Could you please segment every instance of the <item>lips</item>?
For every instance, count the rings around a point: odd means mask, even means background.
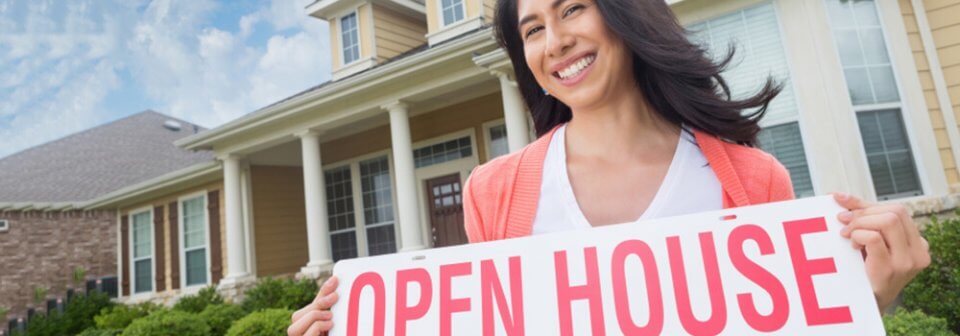
[[[555,77],[565,80],[574,77],[579,74],[588,67],[595,61],[596,57],[594,54],[588,54],[584,56],[577,59],[562,69],[553,73]]]

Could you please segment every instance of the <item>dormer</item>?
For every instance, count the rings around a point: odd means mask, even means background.
[[[307,6],[306,10],[312,16],[329,21],[330,39],[333,67],[333,80],[337,80],[365,70],[426,43],[427,26],[426,17],[426,8],[421,0],[319,0]]]
[[[496,0],[424,0],[426,4],[428,31],[427,38],[431,46],[452,38],[478,29],[492,22]]]

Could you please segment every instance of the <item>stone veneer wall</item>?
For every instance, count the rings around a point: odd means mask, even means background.
[[[30,211],[0,212],[0,219],[9,221],[9,230],[0,234],[0,307],[11,309],[7,317],[22,316],[27,306],[33,304],[34,287],[43,287],[49,289],[48,297],[52,298],[65,295],[66,288],[72,285],[72,275],[75,267],[84,267],[88,278],[117,275],[117,244],[116,213],[112,211],[61,211],[52,212]]]

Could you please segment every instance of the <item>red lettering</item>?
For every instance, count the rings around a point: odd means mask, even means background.
[[[572,336],[572,300],[588,300],[591,320],[592,334],[596,336],[601,336],[605,335],[597,254],[596,247],[589,247],[584,249],[587,283],[580,286],[570,286],[569,281],[566,251],[555,251],[555,262],[558,305],[559,309],[560,331],[562,336]]]
[[[440,270],[440,334],[444,336],[452,335],[452,313],[459,312],[469,311],[471,306],[469,298],[464,298],[452,299],[452,293],[451,278],[458,276],[471,275],[471,263],[468,262],[446,265],[441,265]]]
[[[773,308],[769,315],[762,315],[757,310],[750,293],[742,293],[737,295],[737,300],[744,318],[748,325],[757,331],[770,332],[778,330],[784,326],[789,314],[789,303],[785,289],[781,282],[771,273],[759,265],[747,258],[743,250],[743,245],[746,240],[756,241],[761,255],[774,254],[774,248],[771,240],[767,232],[757,225],[748,224],[737,227],[731,232],[728,242],[728,252],[735,268],[747,278],[761,287],[770,295]]]
[[[372,272],[367,272],[358,276],[354,281],[351,287],[351,292],[349,300],[348,311],[347,336],[356,336],[358,332],[359,308],[361,292],[366,287],[372,288],[374,299],[374,310],[373,335],[378,336],[383,336],[385,329],[385,286],[383,278],[379,274]]]
[[[628,335],[659,335],[662,330],[664,321],[664,315],[661,288],[655,258],[651,249],[647,244],[639,240],[629,240],[618,244],[613,253],[611,267],[616,314],[622,333]],[[648,323],[644,326],[635,325],[630,313],[629,302],[624,266],[627,258],[632,255],[637,256],[642,263],[646,286],[648,303],[650,314]]]
[[[678,306],[678,311],[681,324],[686,331],[692,335],[718,335],[725,327],[727,316],[716,252],[712,232],[701,232],[699,237],[711,305],[711,316],[705,321],[697,320],[692,311],[687,281],[679,237],[675,236],[667,238],[668,255],[674,284],[674,289]]]
[[[495,329],[493,311],[493,300],[497,301],[497,309],[506,331],[507,335],[524,336],[524,328],[523,297],[521,274],[521,260],[519,256],[509,257],[509,272],[512,316],[506,305],[507,301],[493,260],[481,260],[481,278],[482,328],[484,336],[491,336],[496,334]]]
[[[429,272],[422,268],[417,268],[413,269],[403,270],[398,271],[396,276],[397,290],[396,301],[395,334],[399,336],[406,335],[406,322],[412,320],[418,319],[422,317],[428,312],[432,299],[432,285]],[[411,306],[407,304],[408,298],[408,283],[415,282],[419,284],[420,290],[419,300],[416,305]]]
[[[827,231],[826,223],[823,217],[784,222],[783,225],[795,275],[798,285],[802,304],[808,326],[844,323],[852,323],[852,316],[847,306],[827,308],[821,308],[818,301],[812,279],[813,275],[836,273],[836,266],[832,258],[807,259],[801,235],[810,233],[823,232]]]

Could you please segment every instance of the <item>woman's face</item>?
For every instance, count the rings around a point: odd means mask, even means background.
[[[523,42],[526,61],[537,82],[549,93],[573,109],[594,107],[606,101],[611,95],[620,93],[633,82],[631,55],[621,39],[613,34],[607,27],[595,0],[517,0],[520,36]]]

